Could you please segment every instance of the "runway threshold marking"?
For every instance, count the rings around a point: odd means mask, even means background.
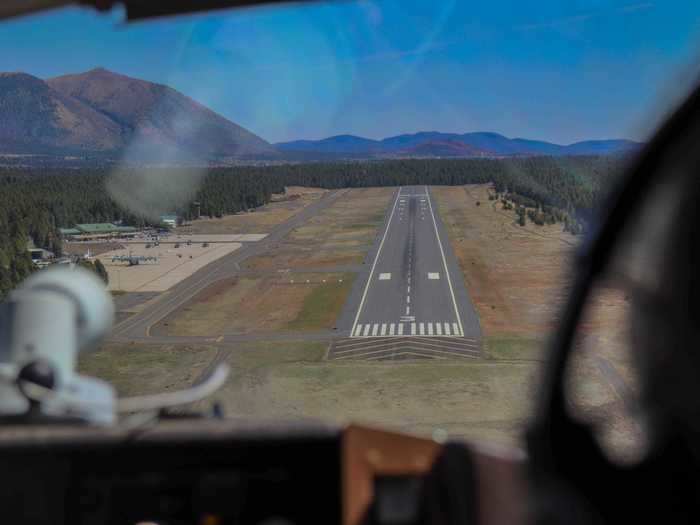
[[[443,322],[439,321],[419,323],[409,321],[402,317],[399,323],[394,322],[376,323],[378,327],[376,334],[374,330],[375,323],[359,323],[355,331],[350,337],[351,340],[358,341],[362,338],[379,338],[387,336],[393,337],[402,335],[410,329],[411,335],[416,336],[421,324],[423,325],[423,333],[419,334],[427,337],[431,337],[435,336],[444,338],[451,337],[459,337],[458,333],[453,333],[449,322]],[[407,329],[403,328],[406,323]]]

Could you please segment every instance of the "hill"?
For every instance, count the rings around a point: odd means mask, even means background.
[[[102,69],[95,69],[85,73],[58,77],[45,81],[23,73],[0,73],[0,108],[2,153],[105,153],[137,159],[163,160],[235,158],[253,156],[275,156],[275,149],[261,138],[169,87],[121,75]]]
[[[450,140],[443,141],[437,140],[429,140],[398,151],[396,156],[405,157],[494,157],[492,152],[474,147],[470,145],[458,141]]]
[[[53,89],[41,79],[24,73],[0,73],[0,153],[37,153],[72,152],[80,150],[102,151],[115,149],[122,143],[120,125],[98,111],[80,102]]]
[[[591,155],[619,153],[636,149],[641,144],[627,140],[592,140],[563,145],[521,138],[509,138],[494,132],[474,132],[461,134],[434,132],[419,132],[414,134],[406,134],[375,140],[349,135],[336,136],[316,141],[310,140],[283,142],[274,145],[282,152],[304,152],[308,158],[314,153],[363,155],[369,157],[404,156],[420,155],[433,156],[521,156],[544,155],[556,156],[577,155]]]
[[[139,154],[154,150],[169,153],[174,150],[205,158],[253,156],[274,153],[274,149],[264,140],[173,89],[167,86],[136,79],[99,68],[81,74],[61,76],[46,81],[50,86],[65,95],[75,98],[106,115],[121,126],[126,145],[132,143],[139,146]]]

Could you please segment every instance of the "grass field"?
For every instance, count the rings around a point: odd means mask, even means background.
[[[276,331],[332,329],[354,279],[354,274],[334,273],[305,273],[298,276],[293,274],[271,275],[246,275],[242,277],[223,280],[211,285],[196,296],[180,310],[160,323],[157,329],[169,335],[188,336],[208,336],[233,333],[270,332]]]
[[[451,437],[488,440],[506,444],[517,441],[532,398],[532,379],[538,368],[533,362],[495,359],[479,361],[434,361],[396,365],[392,363],[343,363],[325,361],[326,344],[322,342],[252,342],[221,349],[232,370],[231,379],[214,398],[221,400],[228,415],[269,420],[304,418],[341,423],[355,421],[429,436],[438,428],[447,431]],[[97,353],[80,358],[80,371],[114,382],[121,396],[172,390],[191,384],[213,359],[218,350],[210,346],[133,345],[109,344]]]
[[[166,345],[122,344],[108,343],[96,352],[79,356],[78,369],[82,373],[110,381],[120,396],[155,393],[181,388],[192,383],[196,378],[209,364],[216,354],[215,347],[192,345]]]
[[[324,283],[317,285],[306,296],[302,305],[295,318],[288,323],[287,328],[294,331],[314,330],[333,327],[347,298],[355,278],[355,274],[342,274],[341,278],[328,280]]]

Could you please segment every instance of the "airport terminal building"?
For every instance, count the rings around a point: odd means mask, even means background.
[[[138,233],[138,229],[131,226],[119,226],[112,223],[92,223],[88,224],[77,224],[72,228],[60,228],[59,230],[61,235],[64,239],[77,241],[86,240],[92,240],[133,237]]]

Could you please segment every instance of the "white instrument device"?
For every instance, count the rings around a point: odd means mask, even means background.
[[[210,395],[224,384],[229,372],[228,365],[220,364],[198,384],[187,390],[117,400],[114,388],[105,381],[80,375],[75,372],[78,352],[95,350],[111,329],[114,317],[114,307],[111,296],[100,279],[89,270],[55,266],[34,273],[0,305],[0,419],[14,418],[24,422],[70,421],[106,425],[115,423],[118,412],[158,412],[169,408],[202,400]]]
[[[0,416],[18,416],[34,410],[36,415],[69,417],[108,425],[115,420],[115,393],[111,385],[103,381],[78,375],[75,371],[78,352],[94,349],[111,329],[114,316],[113,302],[100,279],[89,270],[56,266],[34,273],[0,305]]]

